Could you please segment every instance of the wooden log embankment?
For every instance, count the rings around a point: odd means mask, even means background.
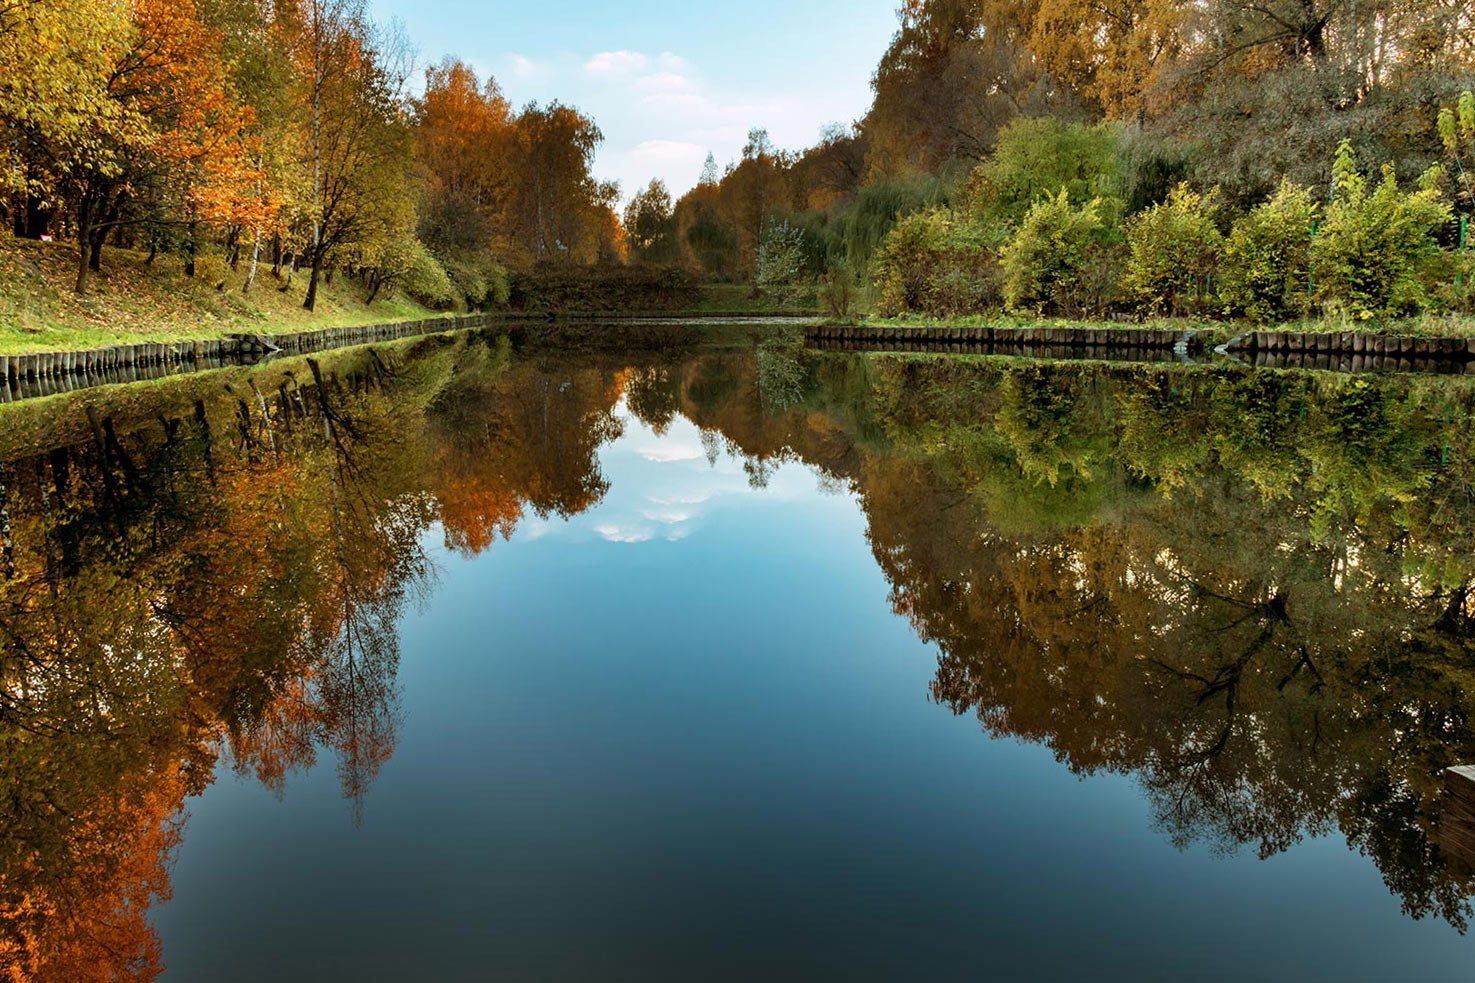
[[[955,350],[960,353],[1056,356],[1063,354],[1083,357],[1095,353],[1152,353],[1159,357],[1198,354],[1204,350],[1203,338],[1191,331],[1143,328],[1023,327],[968,326],[964,327],[934,326],[914,327],[818,324],[806,327],[806,339],[810,344],[864,346],[905,350]]]
[[[997,327],[906,327],[859,325],[812,325],[805,330],[809,343],[825,347],[1013,355],[1058,358],[1107,357],[1117,360],[1162,360],[1170,356],[1185,358],[1205,353],[1204,339],[1197,333],[1145,328]],[[1347,372],[1408,372],[1475,375],[1475,339],[1395,337],[1352,332],[1334,333],[1254,331],[1245,333],[1220,349],[1260,367],[1299,368]]]
[[[130,382],[235,364],[248,364],[274,354],[299,354],[454,330],[488,326],[495,318],[488,314],[477,314],[269,335],[242,333],[218,339],[108,346],[98,349],[0,356],[0,402],[50,395],[98,385]]]
[[[1254,331],[1245,333],[1224,346],[1224,351],[1246,357],[1258,364],[1283,364],[1291,366],[1343,368],[1352,371],[1402,370],[1460,372],[1470,363],[1475,362],[1475,338],[1376,335],[1359,332],[1320,332]],[[1453,367],[1440,369],[1440,365]]]
[[[1475,766],[1461,766],[1447,769],[1444,776],[1444,792],[1438,830],[1438,843],[1442,851],[1475,870]]]

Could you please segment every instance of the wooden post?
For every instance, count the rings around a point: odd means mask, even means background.
[[[1475,869],[1475,765],[1448,768],[1444,775],[1444,795],[1438,834],[1439,845],[1442,850]]]

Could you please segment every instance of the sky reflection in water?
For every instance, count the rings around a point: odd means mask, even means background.
[[[18,542],[51,578],[86,606],[51,613],[79,634],[110,608],[125,625],[133,588],[216,643],[159,650],[188,669],[188,706],[218,719],[220,762],[195,771],[168,901],[152,909],[168,980],[532,979],[1416,978],[1458,973],[1475,961],[1460,925],[1468,874],[1432,844],[1439,761],[1474,753],[1459,679],[1470,632],[1454,588],[1465,565],[1462,421],[1475,399],[1423,383],[1108,370],[805,354],[786,349],[634,359],[531,353],[465,340],[414,345],[390,379],[341,363],[347,385],[304,401],[309,427],[279,416],[273,444],[228,443],[224,415],[202,448],[119,428],[134,471],[86,482],[98,522],[55,526],[39,484],[16,492]],[[312,548],[276,557],[286,585],[243,600],[241,622],[211,613],[238,574],[210,529],[258,528],[260,518],[303,528]],[[171,531],[142,537],[126,588],[98,594],[86,545],[131,524]],[[273,641],[273,619],[303,596],[340,639]],[[82,429],[66,474],[97,475]],[[1347,428],[1398,415],[1398,440]],[[341,446],[322,440],[311,406],[343,430]],[[1264,412],[1291,421],[1268,438],[1252,424]],[[80,861],[56,860],[42,873],[65,880]],[[182,460],[196,482],[168,492]],[[292,739],[295,700],[310,747]],[[48,780],[17,758],[16,780]],[[70,795],[117,780],[90,775]],[[83,736],[114,721],[73,722]],[[136,644],[175,646],[166,631]]]

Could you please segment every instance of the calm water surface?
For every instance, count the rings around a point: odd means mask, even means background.
[[[780,343],[697,349],[680,338],[639,355],[539,350],[475,335],[324,358],[320,387],[302,362],[99,396],[39,408],[5,408],[12,575],[0,592],[6,699],[0,722],[8,956],[43,979],[82,979],[78,966],[170,980],[1307,979],[1404,980],[1469,976],[1471,867],[1442,840],[1441,769],[1473,760],[1475,391],[1457,381],[1092,366],[1049,368],[979,360],[807,353]]]

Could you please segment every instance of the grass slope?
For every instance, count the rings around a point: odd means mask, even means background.
[[[308,279],[299,273],[289,285],[272,277],[269,263],[260,267],[251,293],[242,294],[247,265],[244,259],[239,271],[231,271],[219,257],[201,258],[195,279],[184,276],[179,258],[160,254],[150,266],[144,254],[111,248],[104,251],[101,272],[92,275],[88,295],[78,297],[72,290],[75,273],[75,246],[63,243],[42,243],[0,235],[0,352],[9,354],[97,347],[110,344],[209,338],[244,330],[267,333],[430,317],[436,314],[402,296],[383,296],[369,307],[360,288],[343,277],[320,287],[316,313],[301,309]]]

